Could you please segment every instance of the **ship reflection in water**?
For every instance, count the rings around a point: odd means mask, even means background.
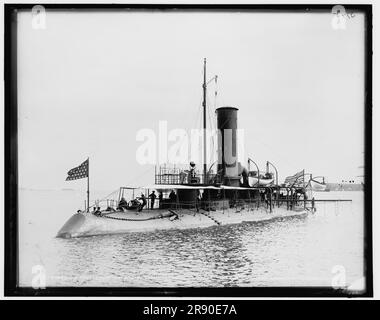
[[[65,218],[66,208],[60,208],[48,218],[43,210],[31,210],[21,215],[20,219],[22,234],[20,241],[20,286],[30,286],[33,265],[43,265],[46,271],[47,286],[113,286],[136,287],[174,287],[179,286],[194,287],[253,286],[331,286],[333,267],[339,265],[345,268],[347,285],[359,279],[363,276],[363,192],[320,192],[318,198],[353,199],[353,203],[326,203],[319,205],[316,213],[303,217],[296,217],[281,221],[250,223],[212,227],[204,229],[168,230],[67,239],[58,239],[53,237],[57,227]],[[29,203],[31,209],[36,209],[42,205],[38,198],[47,199],[46,193],[26,191],[23,194],[23,203]],[[53,220],[61,214],[61,220]],[[52,206],[44,200],[43,205]],[[54,198],[51,193],[49,198]]]

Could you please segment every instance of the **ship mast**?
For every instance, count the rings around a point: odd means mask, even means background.
[[[207,88],[206,79],[206,58],[204,58],[204,72],[203,91],[203,139],[203,157],[204,155],[203,164],[203,172],[204,178],[203,183],[206,184],[207,164],[206,142],[206,92]]]

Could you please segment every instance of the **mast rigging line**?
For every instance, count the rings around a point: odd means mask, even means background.
[[[148,167],[147,169],[140,174],[136,175],[134,178],[130,180],[129,184],[132,185],[134,184],[131,182],[133,182],[138,178],[144,177],[151,169],[152,171],[152,168]]]
[[[214,133],[212,132],[216,131],[216,128],[215,117],[213,117],[211,111],[209,107],[208,109],[208,113],[210,125],[211,132]],[[211,144],[210,148],[212,151],[216,151],[215,148],[215,138],[214,134],[212,134],[211,137]],[[212,160],[212,157],[209,158]],[[215,112],[214,113],[215,115]]]
[[[117,189],[111,192],[111,193],[104,197],[99,200],[100,201],[108,200],[110,196],[114,195],[115,194],[117,195],[119,191],[119,189]]]
[[[207,85],[206,80],[207,82],[206,75],[207,77],[206,70],[206,58],[204,58],[203,71],[203,87],[202,85],[203,91],[203,104],[202,102],[203,108],[203,158],[203,184],[207,183],[206,182],[207,166],[207,156],[206,137],[206,114],[207,104],[206,100],[207,92]]]
[[[202,99],[201,97],[199,104],[199,105],[197,109],[197,113],[195,118],[194,119],[194,126],[189,130],[194,129],[200,127],[200,124],[198,127],[198,123],[199,123],[201,119],[200,114],[201,116],[201,108],[200,108],[202,105]],[[185,139],[181,139],[181,141],[179,147],[180,148],[181,148],[185,141]],[[199,145],[198,149],[199,148],[203,147],[199,144]],[[193,159],[187,159],[190,161]],[[197,150],[200,151],[202,150]],[[191,157],[191,154],[190,155]],[[144,174],[145,176],[145,173]]]
[[[93,201],[91,206],[88,205],[88,208],[92,207],[97,204],[97,202],[103,201],[107,200],[110,196],[116,193],[117,195],[119,191],[119,189],[117,189],[109,194],[105,197],[104,197],[99,200]],[[150,167],[144,171],[140,174],[136,176],[132,179],[129,181],[135,181],[136,179],[140,177],[140,178],[146,175],[151,169]],[[133,184],[131,183],[130,183],[131,185]]]
[[[215,98],[213,108],[214,114],[216,110],[217,83],[218,75],[213,76],[206,84],[205,64],[202,70],[202,75],[204,79],[203,90],[203,103],[202,101],[202,97],[199,104],[201,107],[203,106],[205,112],[204,117],[204,121],[205,123],[205,118],[209,117],[209,122],[211,130],[216,129],[216,120],[212,116],[210,108],[211,107],[207,108],[207,104],[209,106],[213,105],[210,102],[209,96],[207,90],[207,85],[211,83],[213,81],[215,81]],[[201,108],[197,107],[197,114],[195,118],[195,128],[198,127],[198,123],[201,119],[200,114]],[[212,137],[212,142],[211,140],[213,150],[215,147],[215,140],[213,134]],[[182,140],[180,146],[181,147],[183,146],[184,140]],[[202,148],[201,144],[198,148]],[[207,141],[206,139],[206,143],[207,145]]]
[[[214,77],[209,80],[206,84],[206,86],[211,83],[211,82],[215,80],[216,84],[217,82],[218,75],[215,75]]]
[[[198,106],[197,110],[197,114],[195,120],[195,124],[194,128],[196,128],[198,127],[198,122],[200,122],[201,116],[200,118],[201,111],[200,113],[200,109]],[[179,146],[181,148],[183,144],[185,141],[185,139],[180,139],[182,140]],[[201,102],[199,104],[201,107]],[[193,129],[193,128],[190,128],[190,130]],[[189,161],[192,159],[188,159]],[[199,149],[198,151],[200,151]]]

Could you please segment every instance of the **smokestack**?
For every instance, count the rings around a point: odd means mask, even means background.
[[[239,186],[238,164],[237,143],[237,114],[238,108],[227,106],[216,109],[217,117],[218,139],[218,170],[222,169],[224,180],[223,184],[234,186]]]

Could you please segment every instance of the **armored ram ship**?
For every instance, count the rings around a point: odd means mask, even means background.
[[[246,159],[246,163],[238,162],[237,151],[238,108],[229,106],[216,108],[218,137],[217,164],[209,166],[206,162],[206,139],[204,130],[203,137],[203,154],[204,160],[203,169],[200,173],[193,162],[185,169],[166,165],[155,168],[154,184],[147,186],[128,186],[119,188],[117,198],[104,199],[89,206],[89,189],[87,195],[87,207],[71,216],[58,233],[56,237],[67,238],[119,233],[150,231],[176,229],[219,227],[230,224],[249,223],[304,216],[315,210],[309,181],[305,181],[305,174],[304,170],[286,178],[283,184],[278,183],[278,173],[275,167],[275,173],[269,171],[269,161],[265,171],[261,171],[252,158]],[[88,177],[89,160],[86,160],[82,165],[69,171],[67,180]],[[206,61],[204,61],[203,98],[203,129],[206,129],[206,92],[207,88],[206,73]]]

